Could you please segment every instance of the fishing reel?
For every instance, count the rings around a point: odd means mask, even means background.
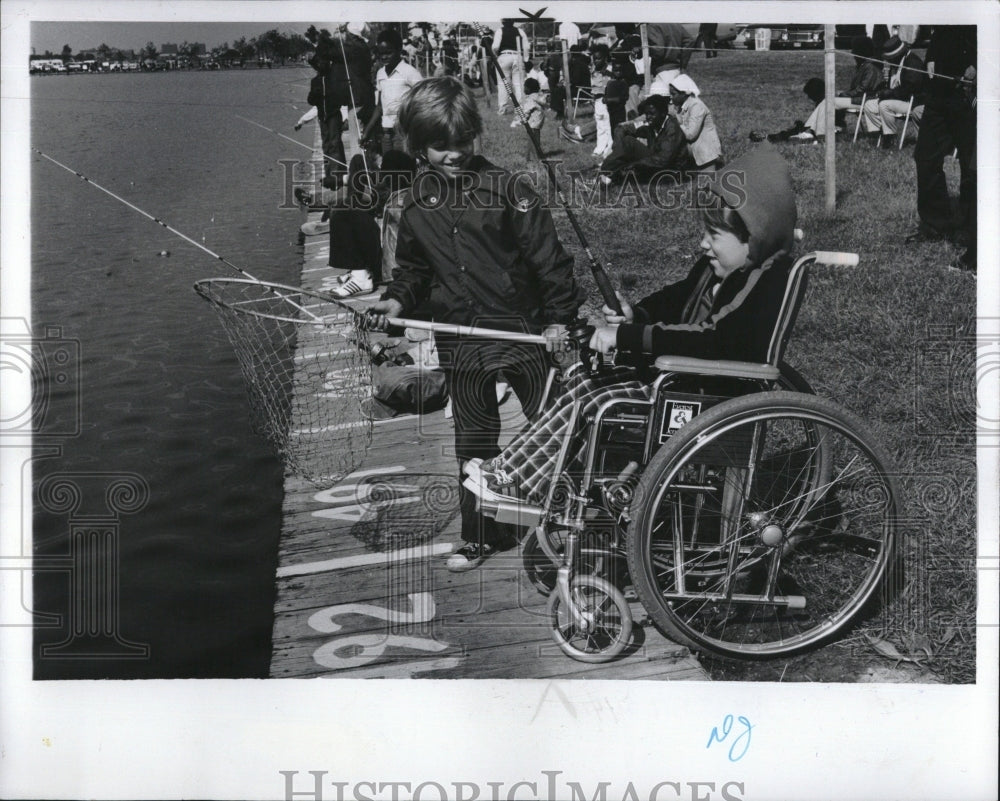
[[[575,344],[578,358],[584,372],[589,375],[599,370],[603,363],[602,355],[590,348],[589,344],[596,329],[586,319],[578,318],[567,326],[567,339]]]
[[[409,366],[414,364],[414,360],[406,353],[398,354],[392,352],[396,344],[388,345],[384,342],[376,342],[370,346],[369,353],[373,365],[377,366],[388,363],[397,366]]]

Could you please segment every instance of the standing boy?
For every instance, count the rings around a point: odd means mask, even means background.
[[[403,149],[403,138],[396,125],[396,118],[400,102],[407,91],[423,79],[421,72],[402,59],[403,45],[401,36],[397,30],[389,28],[380,32],[377,38],[377,53],[382,65],[376,74],[376,105],[375,112],[363,131],[362,140],[366,141],[380,122],[382,127],[381,152]]]
[[[480,114],[470,90],[452,77],[438,77],[420,83],[402,100],[398,119],[412,151],[430,167],[416,179],[400,219],[394,278],[379,302],[369,309],[371,327],[384,328],[387,319],[418,309],[435,321],[545,334],[553,348],[561,341],[566,325],[576,318],[581,299],[573,274],[573,260],[558,240],[551,214],[525,180],[519,180],[474,153],[475,140],[483,128]],[[437,345],[453,408],[455,448],[460,470],[469,459],[488,459],[499,453],[500,420],[495,387],[500,371],[516,393],[529,419],[537,412],[547,372],[547,357],[541,345],[437,335]],[[513,544],[500,525],[478,516],[474,496],[460,486],[463,545],[447,560],[450,571],[473,569],[493,553]]]

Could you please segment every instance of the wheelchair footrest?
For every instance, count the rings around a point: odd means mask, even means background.
[[[485,487],[480,483],[471,478],[463,480],[463,486],[477,498],[477,508],[482,515],[493,518],[499,523],[516,525],[526,527],[539,525],[543,516],[541,507],[525,502],[513,497],[496,493]]]

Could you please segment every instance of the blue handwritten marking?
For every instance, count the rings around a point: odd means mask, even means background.
[[[753,727],[747,718],[741,715],[735,720],[744,727],[731,742],[728,757],[731,762],[739,761],[746,753],[749,748],[751,740],[751,731]],[[715,743],[721,743],[728,739],[732,732],[735,718],[732,714],[727,714],[723,721],[720,734],[719,727],[713,727],[706,748],[710,748]],[[739,748],[742,740],[742,749]]]

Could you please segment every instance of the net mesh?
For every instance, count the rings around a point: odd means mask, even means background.
[[[286,472],[299,475],[317,486],[333,485],[362,464],[373,436],[369,405],[372,391],[370,345],[367,332],[359,326],[360,316],[325,296],[299,288],[242,279],[219,278],[196,282],[195,290],[215,308],[237,356],[248,394],[254,429],[270,441],[284,461]]]

